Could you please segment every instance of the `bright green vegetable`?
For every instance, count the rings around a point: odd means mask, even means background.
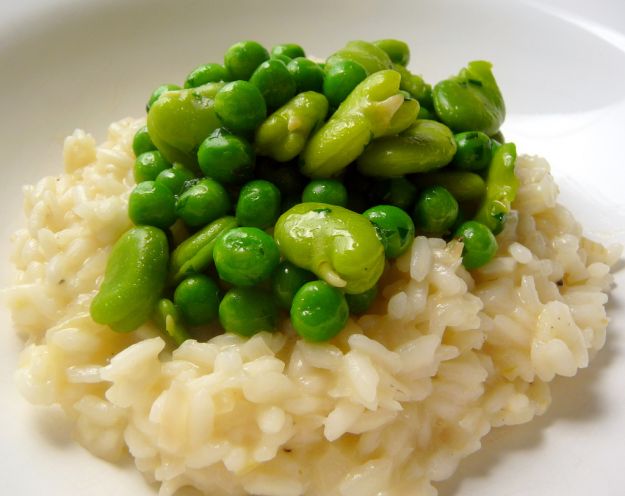
[[[138,183],[145,181],[153,181],[162,171],[171,167],[171,165],[162,155],[159,151],[153,150],[155,151],[148,151],[141,154],[136,158],[133,169],[135,182]]]
[[[203,141],[198,150],[198,160],[200,168],[205,175],[223,184],[239,183],[248,180],[252,175],[255,162],[254,150],[248,141],[232,134],[223,128],[219,128]]]
[[[455,222],[458,215],[459,209],[458,203],[448,190],[441,186],[433,186],[422,191],[415,206],[413,216],[416,228],[426,234],[432,237],[439,237],[447,234]]]
[[[183,278],[191,274],[196,274],[201,272],[208,268],[213,262],[213,250],[215,242],[224,233],[237,226],[235,218],[230,216],[226,216],[215,221],[194,234],[181,243],[172,253],[170,264],[170,280],[175,283],[179,283]]]
[[[169,253],[167,238],[161,229],[149,226],[138,226],[131,229],[121,236],[114,246],[109,257],[104,277],[98,293],[92,301],[90,308],[91,317],[95,322],[106,325],[118,332],[128,332],[134,330],[151,317],[165,285]]]
[[[250,78],[249,82],[257,87],[261,93],[269,109],[276,109],[282,106],[294,96],[296,92],[296,83],[287,68],[284,62],[276,59],[269,59],[258,66]]]
[[[180,86],[173,84],[163,84],[155,89],[152,93],[146,105],[146,111],[150,112],[149,111],[151,107],[160,97],[164,93],[170,91],[175,91],[181,89]]]
[[[482,177],[475,173],[469,172],[450,170],[439,171],[415,175],[413,180],[421,188],[439,185],[447,189],[458,202],[470,202],[482,199],[486,190],[486,186]]]
[[[433,90],[434,107],[439,118],[456,133],[466,131],[480,131],[490,136],[498,131],[505,118],[505,105],[499,89],[491,70],[492,63],[484,61],[473,61],[460,71],[458,75],[438,83]]]
[[[271,294],[258,288],[235,287],[228,291],[219,305],[219,320],[221,325],[225,330],[245,337],[249,337],[261,331],[275,331],[278,321],[278,308]]]
[[[492,157],[492,146],[491,139],[484,133],[477,131],[470,131],[454,135],[457,147],[452,163],[457,168],[470,171],[475,171],[484,169],[489,165]]]
[[[176,201],[174,195],[170,189],[154,181],[143,181],[137,185],[129,195],[128,206],[129,217],[135,225],[148,225],[164,229],[170,227],[176,220]]]
[[[390,58],[384,50],[371,43],[364,41],[352,41],[347,43],[344,47],[333,54],[326,60],[326,71],[335,64],[341,61],[348,60],[356,62],[363,66],[369,75],[381,71],[392,68],[392,63]]]
[[[411,245],[414,238],[415,231],[415,227],[413,222],[409,215],[402,209],[391,205],[378,205],[367,210],[361,214],[365,217],[375,226],[378,236],[384,247],[386,258],[396,258],[405,252]]]
[[[188,331],[182,322],[182,318],[177,308],[171,300],[164,298],[158,302],[155,314],[155,320],[158,327],[173,340],[176,345],[179,346],[185,341],[191,337]]]
[[[197,274],[185,278],[176,288],[174,294],[174,302],[185,322],[192,326],[204,325],[213,321],[218,315],[219,302],[220,302],[219,287],[212,278],[202,274]]]
[[[253,84],[246,81],[242,81],[238,80],[227,84],[216,94],[215,101],[215,110],[220,120],[226,128],[235,133],[245,135],[254,131],[263,121],[266,117],[267,113],[266,103],[260,90]]]
[[[492,259],[498,249],[498,245],[494,235],[488,227],[476,221],[466,221],[459,227],[454,236],[464,243],[463,252],[463,265],[468,269],[474,269],[482,266]]]
[[[414,98],[418,100],[422,108],[424,107],[427,110],[433,110],[432,91],[431,85],[426,83],[421,76],[411,73],[405,66],[398,64],[394,64],[392,68],[401,74],[401,78],[400,89],[406,91]]]
[[[386,52],[390,59],[395,64],[399,64],[403,66],[407,66],[410,59],[410,50],[407,44],[403,41],[392,39],[384,39],[373,42],[374,45]]]
[[[262,180],[255,180],[245,184],[240,191],[236,207],[236,216],[239,226],[255,227],[262,229],[266,229],[274,225],[280,213],[281,197],[280,191],[275,185],[268,181]]]
[[[310,181],[303,191],[302,196],[302,202],[317,202],[346,207],[348,199],[348,194],[346,189],[341,181],[334,179],[318,179]]]
[[[271,56],[285,56],[291,59],[294,59],[300,57],[305,57],[305,53],[302,47],[299,45],[291,43],[287,43],[274,46],[271,51]]]
[[[224,65],[226,69],[231,76],[232,80],[248,80],[259,65],[269,59],[269,54],[263,46],[254,41],[243,41],[235,44],[228,48],[224,56]]]
[[[475,220],[484,224],[496,235],[503,230],[506,218],[511,209],[511,205],[515,198],[519,186],[519,182],[515,174],[516,150],[514,143],[506,143],[497,147],[493,154],[486,178],[486,194],[476,215]]]
[[[303,149],[310,135],[323,121],[328,111],[328,103],[326,98],[318,93],[311,91],[300,93],[271,115],[261,124],[256,133],[255,145],[258,154],[270,157],[281,162],[289,161],[297,156]]]
[[[274,236],[284,257],[296,265],[311,271],[331,285],[342,288],[348,293],[361,293],[375,285],[384,270],[384,248],[369,220],[361,215],[341,207],[320,203],[301,203],[291,208],[278,219],[274,229]]]
[[[205,225],[225,215],[231,208],[231,203],[230,198],[226,190],[220,183],[210,178],[205,178],[200,180],[181,194],[176,203],[176,213],[186,224],[192,227],[197,227]]]
[[[384,70],[371,75],[357,86],[328,121],[309,140],[302,154],[302,172],[309,177],[330,177],[339,173],[350,163],[358,157],[371,139],[402,131],[413,123],[418,112],[418,103],[414,100],[405,100],[399,90],[400,74],[391,70]]]
[[[316,279],[315,275],[311,272],[297,266],[286,260],[278,265],[272,277],[272,285],[273,293],[278,303],[278,305],[287,310],[291,308],[293,298],[299,289],[306,283]]]
[[[301,57],[296,57],[287,64],[287,68],[296,83],[296,89],[297,93],[308,91],[313,91],[321,93],[323,89],[324,73],[323,69],[316,63],[309,59]]]
[[[361,64],[352,60],[339,60],[327,69],[323,83],[323,92],[331,106],[336,108],[342,103],[358,84],[362,82],[367,76],[367,72]]]
[[[375,300],[377,296],[378,292],[378,287],[377,285],[362,293],[356,294],[346,294],[345,296],[349,309],[350,313],[357,314],[363,314],[368,311]]]
[[[280,262],[280,252],[273,238],[260,229],[253,227],[238,227],[228,231],[216,241],[213,254],[215,266],[221,279],[235,285],[245,287],[253,286],[269,278],[272,273]]]
[[[349,309],[345,297],[342,292],[324,281],[317,280],[305,284],[298,290],[293,299],[290,314],[293,327],[299,335],[307,341],[316,342],[326,341],[336,336],[343,328],[347,322],[349,315]]]
[[[214,109],[216,93],[223,87],[223,83],[209,83],[200,87],[168,92],[163,93],[150,109],[147,121],[148,130],[153,142],[162,154],[170,163],[179,162],[192,170],[197,170],[197,148],[203,140],[213,132],[220,124]]]
[[[147,126],[143,126],[134,134],[132,146],[135,157],[139,157],[143,153],[152,151],[157,150],[151,139],[148,132]]]
[[[209,83],[215,82],[230,81],[230,75],[223,65],[213,63],[207,63],[199,66],[192,71],[187,77],[184,84],[184,88],[194,88]]]
[[[166,169],[159,173],[155,180],[155,183],[167,187],[174,195],[178,195],[183,191],[185,184],[195,178],[193,173],[180,164],[175,164],[170,168]]]
[[[378,177],[395,177],[418,172],[425,172],[440,168],[450,163],[456,151],[456,144],[450,129],[440,122],[425,120],[418,120],[398,136],[388,136],[377,139],[371,142],[357,159],[359,171],[363,174]]]

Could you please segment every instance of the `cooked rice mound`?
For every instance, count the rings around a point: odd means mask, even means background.
[[[134,183],[131,141],[142,120],[125,119],[110,126],[107,141],[98,147],[92,137],[79,130],[66,139],[64,151],[65,173],[24,188],[26,227],[15,234],[13,261],[19,272],[8,297],[16,328],[28,338],[16,376],[22,394],[34,404],[59,404],[75,422],[76,439],[96,456],[115,461],[129,453],[150,480],[158,481],[161,495],[173,495],[180,487],[193,486],[206,495],[329,496],[429,496],[438,494],[433,484],[451,476],[460,460],[480,448],[481,439],[493,427],[527,422],[544,412],[550,403],[549,382],[557,375],[574,376],[604,344],[608,320],[604,309],[612,282],[610,268],[620,257],[619,247],[606,248],[583,237],[581,227],[566,209],[556,203],[558,191],[544,159],[520,156],[516,167],[521,186],[505,231],[498,236],[499,250],[495,260],[470,274],[461,264],[462,244],[417,236],[410,251],[389,265],[382,279],[380,295],[369,314],[349,320],[346,328],[331,343],[311,344],[298,339],[286,320],[277,334],[262,333],[248,339],[225,333],[205,342],[188,341],[174,350],[151,323],[130,334],[119,334],[90,320],[88,307],[100,283],[112,244],[131,224],[127,216],[127,197]]]

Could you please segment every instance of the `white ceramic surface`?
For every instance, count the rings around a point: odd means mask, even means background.
[[[230,44],[241,39],[256,39],[267,45],[285,41],[298,41],[310,52],[324,57],[350,39],[394,37],[406,40],[413,49],[412,67],[432,82],[454,72],[471,58],[491,59],[508,105],[509,116],[503,130],[508,139],[516,142],[521,152],[547,156],[562,190],[561,201],[573,210],[596,240],[625,242],[625,162],[622,150],[625,137],[625,4],[621,0],[569,1],[508,1],[336,0],[255,2],[251,0],[216,2],[193,0],[122,1],[25,0],[0,2],[0,146],[2,161],[0,261],[0,286],[9,284],[8,237],[22,222],[20,185],[61,170],[62,139],[78,126],[103,139],[108,123],[127,115],[141,115],[147,94],[159,83],[179,81],[198,63],[217,60]],[[456,476],[440,485],[440,496],[584,496],[591,494],[618,496],[625,494],[625,398],[624,275],[621,269],[609,308],[611,319],[608,343],[590,366],[573,379],[557,380],[553,388],[553,405],[546,415],[527,425],[496,430],[486,438],[483,449],[462,463]],[[31,407],[16,392],[11,379],[21,344],[14,334],[5,308],[0,309],[0,449],[1,494],[24,495],[147,496],[157,494],[129,464],[119,467],[97,460],[72,442],[70,428],[58,411]]]

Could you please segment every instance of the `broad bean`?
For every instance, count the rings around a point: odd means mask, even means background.
[[[376,284],[384,269],[385,263],[384,248],[377,236],[375,228],[366,217],[341,207],[322,203],[309,202],[296,205],[282,215],[277,221],[274,232],[274,236],[284,257],[295,265],[309,270],[331,285],[342,288],[348,293],[353,294],[362,293]]]
[[[126,332],[133,331],[151,317],[166,282],[169,252],[167,238],[163,231],[155,227],[147,226],[139,226],[130,229],[115,243],[108,260],[103,280],[98,293],[92,301],[90,308],[91,317],[96,322],[107,325],[117,332]]]

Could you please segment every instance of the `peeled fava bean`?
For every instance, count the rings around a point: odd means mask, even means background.
[[[294,158],[303,150],[310,135],[324,120],[328,111],[328,102],[325,96],[317,92],[309,91],[297,95],[266,119],[257,130],[255,142],[256,150],[259,155],[268,156],[280,162],[285,162]]]
[[[385,264],[384,248],[376,233],[375,227],[362,215],[338,206],[321,203],[310,202],[297,204],[283,214],[277,221],[274,232],[274,236],[282,254],[290,262],[302,268],[309,270],[332,286],[342,288],[346,293],[355,294],[366,291],[375,285],[383,272]]]
[[[197,170],[197,148],[213,131],[221,125],[214,109],[214,100],[217,93],[225,83],[209,83],[198,87],[174,91],[168,91],[160,95],[150,108],[147,120],[148,133],[154,144],[169,163],[179,162],[193,170]]]
[[[131,332],[149,319],[152,315],[166,283],[169,254],[167,238],[163,231],[155,227],[147,226],[137,226],[126,232],[114,245],[108,260],[104,277],[98,293],[93,300],[90,307],[90,313],[93,320],[98,323],[107,325],[117,332]]]
[[[392,63],[391,59],[385,50],[371,43],[364,41],[350,41],[342,48],[330,56],[326,62],[327,69],[338,62],[347,60],[356,62],[364,67],[369,75],[379,71],[392,68]]]
[[[460,71],[458,75],[440,82],[433,88],[433,101],[436,112],[440,119],[456,133],[467,131],[480,131],[490,136],[496,134],[505,118],[505,106],[504,101],[492,72],[492,63],[484,61],[473,61]]]
[[[370,75],[356,87],[327,122],[310,138],[301,155],[301,170],[305,175],[315,178],[331,177],[338,174],[361,154],[366,146],[372,139],[401,132],[414,123],[419,110],[419,103],[413,99],[406,100],[399,87],[401,77],[398,72],[391,70],[384,70]]]
[[[407,174],[426,172],[440,168],[450,163],[456,151],[456,143],[450,129],[445,125],[435,121],[420,119],[399,135],[382,137],[371,142],[357,160],[359,171],[365,175],[379,177],[398,177]]]

